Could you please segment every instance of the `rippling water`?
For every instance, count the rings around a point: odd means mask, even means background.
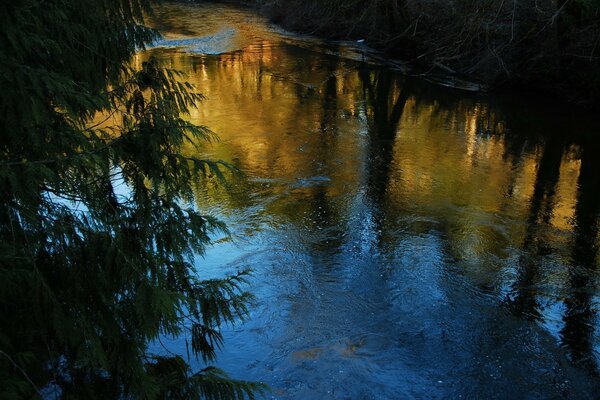
[[[485,97],[437,87],[382,66],[368,50],[351,43],[329,43],[285,33],[247,10],[217,5],[168,4],[158,10],[152,21],[166,35],[148,52],[181,71],[208,98],[190,118],[218,133],[220,141],[207,146],[205,156],[230,161],[246,173],[229,188],[203,187],[198,189],[199,206],[227,222],[233,237],[219,239],[197,263],[201,275],[209,277],[249,267],[256,272],[249,288],[258,297],[247,322],[226,329],[226,344],[216,363],[237,378],[264,381],[272,387],[271,397],[285,399],[342,398],[597,398],[599,391],[599,258],[600,164],[597,123],[537,99]],[[167,344],[171,350],[185,354],[185,342],[175,340]]]

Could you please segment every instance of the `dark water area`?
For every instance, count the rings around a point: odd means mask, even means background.
[[[198,207],[228,223],[232,237],[219,237],[197,262],[200,277],[212,277],[246,268],[255,270],[248,289],[257,297],[247,321],[225,329],[225,344],[216,364],[238,379],[265,381],[273,390],[267,397],[288,399],[505,398],[600,398],[599,284],[600,129],[593,115],[575,115],[548,100],[518,96],[488,97],[440,87],[363,59],[364,49],[353,43],[330,43],[287,34],[246,10],[220,5],[169,4],[158,9],[152,21],[166,36],[136,61],[151,54],[184,73],[207,98],[190,118],[218,133],[220,141],[205,146],[205,156],[234,163],[246,174],[226,187],[198,187]],[[184,338],[163,342],[170,351],[186,355]]]

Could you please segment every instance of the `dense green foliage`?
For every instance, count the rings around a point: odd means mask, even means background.
[[[289,28],[333,38],[348,39],[365,38],[370,45],[423,67],[426,74],[430,68],[471,76],[495,87],[511,85],[531,87],[565,95],[576,103],[600,105],[600,0],[376,0],[367,2],[360,0],[254,0],[276,21]]]
[[[194,208],[192,187],[199,180],[221,175],[222,164],[183,156],[179,150],[186,143],[196,144],[210,134],[208,129],[188,123],[181,117],[202,98],[190,85],[181,82],[177,72],[162,68],[152,59],[136,70],[128,66],[133,54],[156,37],[156,33],[142,26],[144,13],[151,11],[146,0],[18,0],[0,5],[0,286],[0,399],[45,397],[98,399],[121,398],[242,398],[262,389],[261,385],[231,380],[221,371],[209,365],[222,342],[219,327],[245,316],[250,295],[242,289],[245,272],[220,280],[198,280],[193,261],[194,254],[202,253],[212,231],[226,229],[217,221],[201,214]],[[164,336],[189,335],[192,352],[208,366],[195,372],[183,357],[150,354],[149,345]]]

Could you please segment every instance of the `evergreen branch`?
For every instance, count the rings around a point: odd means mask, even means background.
[[[28,397],[39,395],[37,388],[55,384],[62,398],[141,398],[147,396],[188,399],[202,391],[202,381],[191,382],[190,366],[179,356],[147,359],[148,344],[154,340],[166,349],[161,336],[181,334],[189,325],[181,310],[191,310],[195,354],[209,360],[223,344],[219,326],[247,315],[248,294],[241,289],[242,280],[199,282],[191,260],[203,252],[212,232],[226,229],[222,223],[181,204],[193,200],[197,177],[216,176],[224,182],[226,170],[235,171],[228,163],[182,157],[181,150],[188,142],[198,149],[200,141],[216,139],[210,130],[181,119],[203,99],[179,72],[161,67],[155,59],[143,63],[139,72],[126,64],[134,51],[149,40],[148,31],[140,28],[136,20],[148,3],[144,0],[109,0],[100,2],[68,0],[46,3],[34,0],[8,4],[0,30],[0,79],[10,90],[0,92],[0,102],[7,118],[0,120],[3,159],[0,163],[0,238],[7,267],[0,270],[3,279],[0,302],[11,306],[0,317],[8,347],[17,344],[33,356],[15,367],[3,362],[0,374]],[[248,394],[251,386],[221,377],[220,386]],[[20,371],[33,371],[27,378],[35,385],[23,389]],[[126,186],[127,195],[118,194],[116,178]],[[120,115],[121,121],[114,126],[98,129]]]
[[[39,389],[23,368],[22,368],[6,353],[2,350],[0,350],[0,354],[4,356],[23,376],[27,381],[34,389],[38,395],[42,398],[44,397]]]
[[[4,167],[19,166],[38,165],[42,164],[46,165],[51,164],[55,164],[70,161],[79,158],[97,154],[109,149],[118,143],[118,141],[123,140],[125,136],[122,136],[105,145],[98,148],[64,157],[60,158],[46,159],[40,160],[10,161],[6,161],[0,162],[0,166]]]
[[[269,390],[268,386],[263,383],[231,380],[224,371],[214,367],[207,367],[192,376],[192,382],[197,385],[201,398],[208,400],[243,400],[247,398],[250,400],[254,400],[256,393],[263,395]]]

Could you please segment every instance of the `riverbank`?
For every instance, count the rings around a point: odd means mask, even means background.
[[[517,2],[502,0],[490,0],[483,2],[427,0],[377,0],[367,3],[356,0],[345,1],[337,0],[322,1],[310,0],[243,0],[234,2],[254,7],[282,27],[296,32],[313,34],[327,39],[364,40],[372,48],[383,51],[389,57],[405,60],[424,73],[444,72],[459,77],[472,79],[493,90],[524,89],[555,96],[558,101],[564,101],[587,108],[600,108],[600,0],[555,1],[551,0]]]

